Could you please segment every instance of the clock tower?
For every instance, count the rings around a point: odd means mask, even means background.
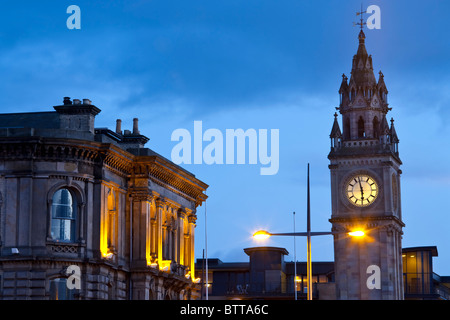
[[[331,150],[328,156],[330,161],[332,213],[331,220],[334,242],[336,295],[338,299],[403,299],[403,286],[401,244],[403,223],[401,211],[400,190],[401,161],[399,157],[398,145],[399,141],[394,126],[394,120],[390,118],[390,125],[387,119],[389,110],[387,96],[388,92],[381,70],[377,81],[374,74],[371,55],[367,53],[365,45],[365,35],[362,28],[358,36],[359,44],[357,52],[353,58],[350,79],[343,73],[339,91],[340,103],[338,109],[341,118],[342,132],[339,123],[338,114],[334,113],[334,121],[331,132]],[[352,237],[347,233],[358,230],[364,231],[364,236]]]

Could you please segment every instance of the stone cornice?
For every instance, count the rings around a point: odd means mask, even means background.
[[[138,156],[134,164],[134,170],[141,174],[145,171],[151,180],[159,185],[168,186],[175,192],[185,197],[187,197],[195,201],[197,205],[202,205],[200,204],[208,198],[203,192],[208,188],[208,185],[199,180],[189,173],[175,165],[171,162],[161,157],[154,155],[151,156]]]
[[[95,116],[101,112],[101,110],[97,107],[93,105],[89,104],[73,104],[69,105],[61,105],[52,107],[57,111],[57,112],[61,114],[80,115],[91,115]]]
[[[128,178],[134,175],[141,175],[170,190],[200,205],[208,197],[203,193],[209,186],[199,180],[192,174],[159,155],[143,156],[137,156],[130,153],[113,144],[86,140],[36,137],[0,137],[0,159],[12,160],[19,159],[23,160],[84,162],[89,165],[102,165],[119,175]]]
[[[402,227],[406,226],[405,225],[400,219],[394,216],[372,216],[368,217],[334,217],[329,219],[329,220],[332,224],[336,223],[345,224],[359,224],[364,223],[370,225],[377,222],[394,222],[401,226]]]
[[[351,159],[349,160],[358,159],[363,159],[361,158],[370,159],[386,157],[389,157],[396,160],[396,161],[400,166],[402,162],[398,156],[390,150],[370,151],[361,150],[357,150],[357,148],[347,148],[344,150],[343,148],[337,152],[332,150],[328,155],[328,160]]]

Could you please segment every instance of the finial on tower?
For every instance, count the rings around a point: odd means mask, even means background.
[[[361,32],[362,32],[364,25],[366,25],[365,21],[364,23],[363,20],[363,14],[368,13],[365,11],[363,11],[362,6],[362,2],[361,5],[361,11],[357,12],[356,11],[356,16],[361,16],[360,18],[360,22],[354,23],[354,25],[356,25],[360,26]]]

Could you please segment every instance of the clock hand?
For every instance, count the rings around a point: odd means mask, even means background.
[[[361,192],[361,200],[364,200],[364,195],[363,188],[361,184],[360,177],[358,177],[358,180]]]

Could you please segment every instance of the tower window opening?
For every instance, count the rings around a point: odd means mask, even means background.
[[[349,118],[346,118],[344,126],[344,135],[345,139],[350,139],[350,122]]]
[[[362,117],[360,117],[358,121],[358,138],[364,138],[366,136],[365,131],[364,125],[364,121]]]
[[[375,116],[373,120],[373,136],[374,138],[378,138],[379,136],[379,121],[377,117]]]

